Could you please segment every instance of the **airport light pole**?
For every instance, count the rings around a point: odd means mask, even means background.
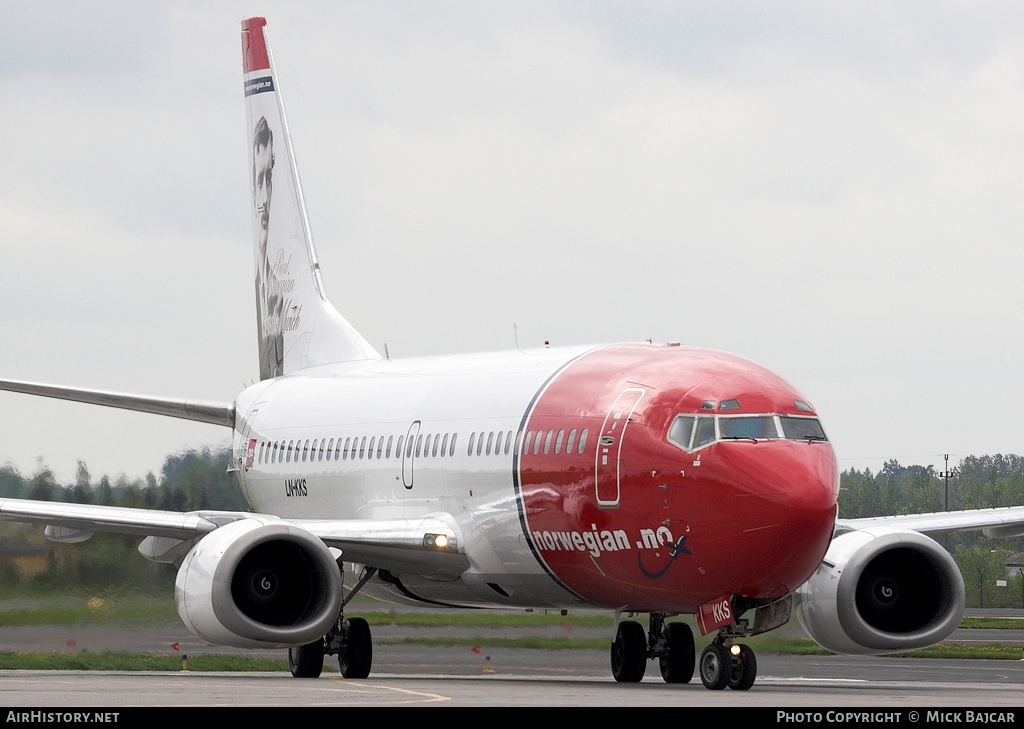
[[[945,454],[945,462],[946,466],[944,471],[939,474],[940,477],[944,478],[945,482],[944,511],[949,512],[949,500],[948,498],[949,480],[951,476],[955,476],[957,469],[949,467],[949,454]],[[948,541],[948,532],[943,535],[944,539],[944,547],[948,553],[949,550]]]

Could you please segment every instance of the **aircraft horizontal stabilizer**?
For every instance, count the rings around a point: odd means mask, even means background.
[[[173,399],[133,395],[108,391],[74,388],[11,380],[0,380],[0,390],[4,390],[150,413],[208,423],[233,428],[235,423],[235,409],[233,403]]]

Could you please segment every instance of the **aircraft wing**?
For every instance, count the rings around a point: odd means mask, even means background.
[[[440,513],[419,518],[397,519],[289,520],[294,524],[309,531],[330,546],[341,550],[345,561],[386,569],[396,574],[428,575],[438,579],[455,579],[470,566],[465,553],[462,535],[449,515]]]
[[[46,536],[55,542],[81,542],[97,531],[120,533],[149,537],[140,547],[140,552],[154,561],[169,562],[182,557],[196,540],[228,523],[245,519],[255,519],[265,523],[284,522],[308,531],[328,546],[341,550],[344,560],[403,574],[428,575],[438,579],[455,579],[469,566],[461,534],[452,518],[446,513],[408,519],[343,519],[337,520],[283,519],[277,516],[228,511],[211,511],[180,512],[4,498],[0,500],[0,519],[46,526]]]
[[[151,413],[208,423],[233,428],[235,423],[235,409],[232,403],[150,397],[107,391],[67,387],[13,380],[0,380],[0,390],[10,391]]]
[[[179,539],[188,539],[203,535],[213,530],[237,513],[237,518],[243,518],[246,514],[237,512],[204,512],[192,512],[188,513],[120,507],[2,498],[0,502],[0,519],[54,527],[47,535],[55,541],[80,541],[92,532],[103,531],[145,536],[155,536]],[[76,531],[81,538],[71,538]],[[224,515],[218,519],[214,514]]]
[[[982,530],[986,536],[1001,538],[1024,536],[1024,506],[994,508],[853,519],[838,519],[836,523],[836,535],[847,532],[882,526],[906,528],[926,534],[941,534],[962,531],[971,531]]]

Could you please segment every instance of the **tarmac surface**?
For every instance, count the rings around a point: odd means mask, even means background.
[[[374,627],[374,667],[369,680],[342,680],[331,657],[321,679],[292,679],[286,672],[274,673],[10,671],[0,671],[0,707],[425,706],[673,706],[784,707],[953,707],[982,709],[1024,707],[1024,660],[936,659],[758,654],[758,679],[750,691],[707,691],[696,677],[687,685],[666,685],[661,679],[657,662],[649,661],[645,679],[639,684],[617,684],[611,677],[607,650],[552,650],[488,647],[490,635],[567,635],[611,637],[609,629],[564,626],[491,630],[475,627],[414,628],[397,625]],[[2,650],[72,652],[109,650],[161,654],[172,654],[175,643],[180,654],[234,653],[284,659],[284,650],[251,650],[210,647],[190,634],[182,624],[170,623],[155,625],[92,626],[82,625],[0,627]],[[974,630],[957,631],[949,642],[1020,645],[1024,659],[1024,630]],[[425,634],[480,636],[481,646],[413,645],[394,641]]]
[[[697,680],[685,685],[664,684],[654,668],[640,684],[618,684],[607,675],[588,675],[590,661],[575,661],[581,656],[561,655],[559,666],[546,668],[530,656],[510,659],[501,669],[487,674],[480,665],[473,674],[434,671],[430,665],[424,673],[393,673],[384,668],[364,680],[344,680],[336,673],[325,673],[318,679],[293,679],[286,673],[142,673],[46,671],[0,671],[0,707],[304,707],[349,706],[572,707],[675,706],[845,708],[852,707],[957,708],[978,711],[1021,707],[1024,668],[1020,662],[972,660],[961,662],[914,659],[860,660],[765,656],[757,682],[749,691],[708,691]],[[413,656],[407,663],[429,661],[430,655]],[[443,666],[447,657],[443,653],[432,656]]]

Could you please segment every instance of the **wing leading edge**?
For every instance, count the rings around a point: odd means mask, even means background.
[[[46,526],[46,536],[54,542],[82,542],[97,531],[128,534],[147,537],[138,550],[149,559],[160,562],[174,562],[183,557],[197,540],[226,524],[244,519],[291,524],[312,534],[328,546],[340,550],[345,561],[367,565],[395,573],[428,576],[438,579],[455,579],[469,566],[461,533],[450,516],[442,513],[411,519],[352,519],[330,520],[284,519],[271,515],[225,511],[180,512],[0,498],[0,519]]]
[[[162,415],[218,425],[233,428],[235,424],[235,408],[233,403],[163,398],[127,394],[109,391],[75,388],[12,380],[0,380],[0,390],[43,396]]]
[[[1024,506],[929,513],[852,519],[838,519],[836,523],[836,535],[852,531],[883,526],[906,528],[929,535],[966,531],[982,530],[986,536],[998,538],[1008,538],[1024,536]]]

